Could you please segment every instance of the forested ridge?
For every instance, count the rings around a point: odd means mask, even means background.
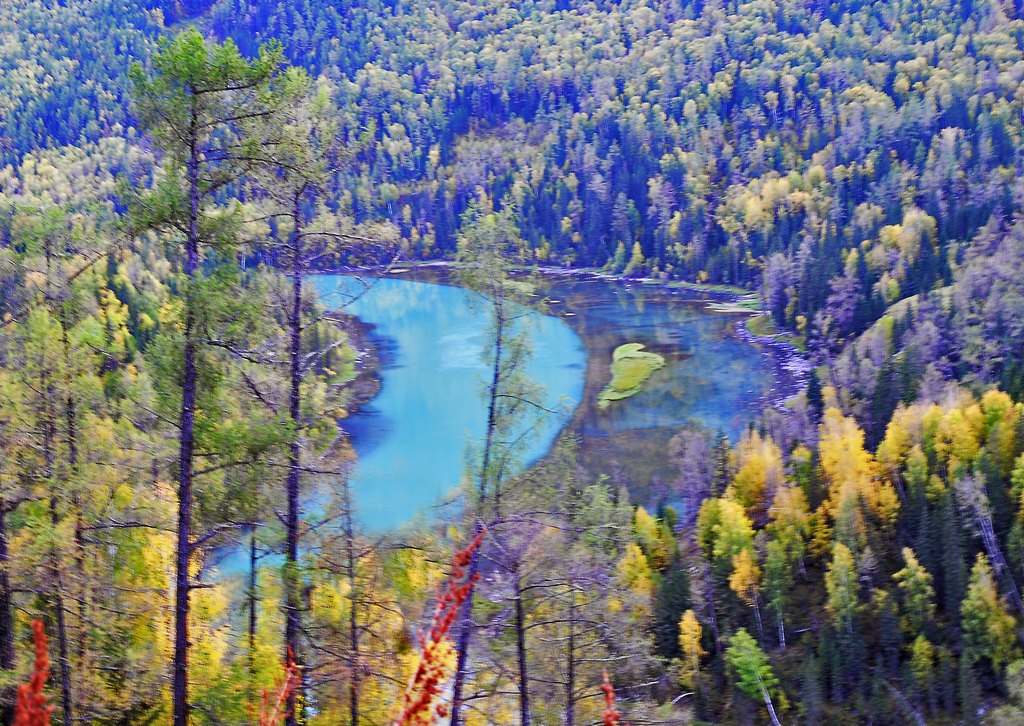
[[[708,1],[425,2],[5,0],[0,18],[0,721],[19,723],[167,724],[606,723],[1023,723],[1024,715],[1024,222],[1019,220],[1024,133],[1024,18],[1014,2]],[[755,419],[735,441],[696,425],[681,430],[662,455],[679,469],[659,501],[631,501],[629,481],[584,475],[567,436],[538,465],[519,473],[516,428],[539,413],[517,310],[539,303],[517,271],[535,266],[596,268],[617,275],[726,285],[755,292],[763,310],[748,327],[789,339],[815,365],[806,391]],[[459,284],[485,295],[489,332],[481,391],[489,410],[484,439],[469,447],[456,507],[387,535],[363,531],[347,480],[356,459],[344,423],[370,370],[357,321],[305,284],[313,271],[445,258]]]

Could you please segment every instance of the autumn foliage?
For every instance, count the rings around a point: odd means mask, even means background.
[[[605,705],[605,710],[603,718],[603,722],[604,726],[629,726],[629,724],[622,721],[622,715],[615,707],[616,697],[614,687],[608,675],[607,670],[604,670],[601,688],[604,695]]]
[[[29,682],[19,686],[16,705],[15,726],[49,726],[54,706],[47,706],[43,690],[49,677],[50,662],[48,654],[48,640],[41,620],[37,619],[32,622],[35,647],[35,658],[32,675]]]
[[[438,700],[449,673],[449,667],[453,654],[453,648],[447,637],[463,604],[469,595],[478,575],[468,576],[468,567],[483,538],[484,531],[480,531],[466,548],[455,553],[452,569],[437,602],[431,628],[427,632],[420,634],[421,652],[420,661],[405,693],[402,711],[394,722],[395,726],[426,726],[447,715],[447,706]]]
[[[258,726],[279,726],[287,715],[287,704],[291,695],[295,692],[300,682],[301,674],[299,667],[295,663],[289,650],[289,657],[285,665],[285,675],[278,688],[273,698],[267,690],[263,690],[260,710],[257,722]]]

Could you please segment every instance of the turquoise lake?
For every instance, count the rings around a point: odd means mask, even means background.
[[[483,357],[489,318],[485,299],[459,287],[394,277],[376,280],[369,292],[349,301],[363,286],[352,277],[324,275],[312,277],[312,283],[327,307],[340,307],[370,326],[381,362],[381,392],[343,423],[359,458],[352,485],[359,521],[371,531],[383,531],[405,523],[421,512],[425,513],[458,486],[465,470],[468,447],[479,443],[487,418],[483,383],[488,372]],[[525,372],[544,386],[544,407],[561,412],[538,420],[521,456],[529,463],[546,453],[582,399],[587,354],[581,337],[560,318],[531,311],[519,322],[532,341],[533,353]]]
[[[736,316],[707,311],[706,302],[694,293],[600,279],[542,278],[550,315],[531,311],[522,322],[534,350],[526,372],[544,388],[546,406],[560,412],[541,419],[522,456],[526,465],[543,456],[563,429],[578,436],[581,465],[588,476],[609,475],[614,483],[629,487],[640,503],[672,499],[678,471],[666,454],[669,439],[683,426],[694,423],[735,436],[754,418],[773,390],[775,379],[769,357],[735,333]],[[370,326],[381,360],[381,392],[343,423],[359,458],[352,485],[360,523],[372,532],[392,529],[422,514],[427,515],[461,483],[469,447],[480,440],[485,424],[484,381],[487,371],[483,358],[488,322],[487,306],[479,296],[458,287],[395,275],[378,280],[368,292],[349,302],[362,285],[349,276],[320,275],[311,279],[326,306],[342,308]],[[656,372],[638,395],[599,410],[595,397],[609,377],[608,365],[615,346],[637,341],[666,357],[666,367]]]

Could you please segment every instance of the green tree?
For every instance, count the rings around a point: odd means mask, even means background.
[[[630,258],[623,271],[623,274],[630,275],[642,270],[646,261],[640,242],[636,241],[633,245]]]
[[[656,647],[660,655],[670,659],[680,657],[679,632],[679,624],[681,616],[691,607],[689,578],[684,568],[680,565],[669,572],[664,578],[655,596],[653,608],[653,622],[652,626]]]
[[[906,566],[892,576],[903,595],[903,606],[906,620],[905,627],[910,635],[920,633],[931,620],[934,612],[934,590],[932,586],[932,577],[919,563],[912,549],[904,547],[902,554]]]
[[[859,609],[857,575],[852,554],[844,544],[836,543],[833,548],[833,556],[825,575],[825,585],[828,597],[827,606],[833,617],[835,627],[849,634],[853,632],[854,620]]]
[[[270,122],[290,99],[282,73],[283,57],[279,43],[264,46],[256,60],[245,60],[234,43],[208,43],[196,30],[188,30],[161,45],[148,73],[137,63],[131,69],[135,109],[141,123],[165,154],[166,171],[151,192],[135,196],[134,205],[138,227],[163,229],[179,236],[184,248],[182,268],[183,312],[180,338],[174,344],[180,382],[179,453],[177,466],[178,505],[172,700],[174,726],[187,726],[190,708],[189,687],[189,628],[190,594],[194,587],[189,569],[199,541],[193,537],[193,502],[198,428],[200,432],[214,422],[204,421],[198,397],[203,358],[198,352],[204,304],[209,305],[218,285],[202,285],[204,251],[213,249],[220,255],[229,254],[238,237],[238,211],[217,205],[222,190],[272,161],[265,150],[277,142]]]
[[[778,697],[781,693],[779,683],[767,658],[754,639],[745,629],[740,629],[731,639],[725,657],[736,676],[738,686],[749,698],[762,700],[774,726],[780,726],[772,696]]]
[[[1016,660],[1007,666],[1005,678],[1008,694],[1008,702],[997,707],[987,714],[986,723],[992,726],[1012,726],[1024,722],[1024,661]]]
[[[1019,653],[1014,618],[1008,611],[1004,598],[999,595],[990,565],[986,557],[979,553],[971,572],[966,595],[961,606],[961,625],[964,641],[964,657],[975,663],[982,659],[988,659],[997,673]]]
[[[764,586],[767,596],[767,600],[776,617],[779,646],[785,649],[786,644],[785,614],[793,581],[793,566],[787,556],[786,549],[782,543],[776,540],[770,540],[766,546],[766,551],[764,567]]]

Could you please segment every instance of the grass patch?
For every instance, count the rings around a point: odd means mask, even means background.
[[[749,318],[745,324],[749,333],[755,336],[762,337],[773,336],[779,334],[780,332],[771,316],[766,314],[762,314]]]
[[[774,337],[792,345],[801,352],[806,352],[806,340],[804,336],[795,335],[784,329],[779,328],[772,317],[766,313],[748,318],[746,322],[746,329],[752,335],[758,337]]]
[[[706,307],[711,311],[726,314],[738,314],[761,313],[761,308],[760,301],[757,295],[747,295],[730,302],[709,302]]]
[[[611,366],[612,380],[601,392],[598,397],[599,408],[606,408],[612,401],[621,400],[632,396],[639,392],[643,385],[654,372],[665,366],[665,359],[660,354],[644,351],[644,345],[637,343],[627,343],[616,348],[613,353]]]
[[[726,293],[741,298],[752,295],[756,298],[756,294],[751,292],[749,289],[738,286],[719,283],[701,283],[678,280],[672,280],[665,283],[668,287],[702,292]]]

